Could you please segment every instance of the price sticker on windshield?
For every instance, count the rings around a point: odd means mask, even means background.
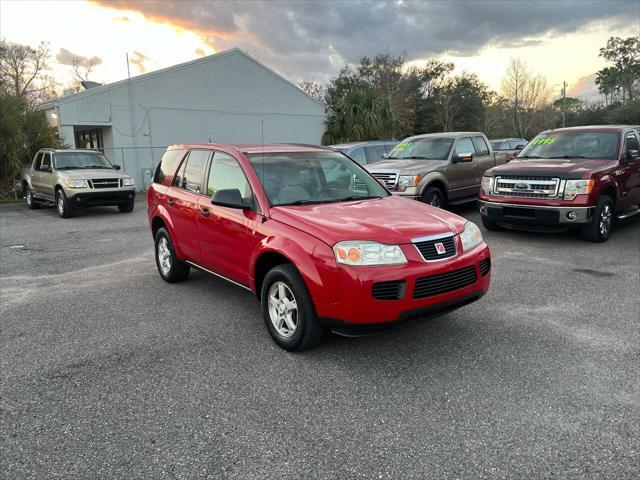
[[[410,147],[411,145],[411,143],[407,143],[409,142],[405,143],[401,143],[397,144],[394,150],[404,150]]]
[[[535,145],[551,144],[555,142],[557,138],[553,137],[542,137],[544,138],[539,138],[535,139],[532,143]]]

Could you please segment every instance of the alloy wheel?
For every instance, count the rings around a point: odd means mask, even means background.
[[[158,243],[158,249],[157,253],[159,266],[163,275],[168,275],[171,269],[171,254],[168,243],[167,239],[163,236]]]
[[[429,203],[432,206],[436,207],[440,207],[441,205],[440,199],[438,195],[433,195]]]
[[[64,214],[64,201],[61,194],[59,194],[56,203],[58,211],[61,216]]]
[[[31,190],[28,190],[26,196],[26,201],[28,206],[31,206],[33,201],[33,198]]]
[[[610,229],[612,221],[612,212],[611,208],[609,204],[605,204],[601,211],[599,222],[599,228],[601,236],[606,236]]]
[[[298,323],[298,313],[297,302],[290,288],[284,282],[278,281],[272,284],[269,290],[268,307],[270,319],[277,333],[283,337],[288,338],[294,335],[297,329]]]

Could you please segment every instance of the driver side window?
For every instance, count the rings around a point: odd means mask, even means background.
[[[472,141],[470,137],[465,137],[458,140],[455,147],[455,155],[460,156],[468,155],[470,154],[474,154],[475,152],[474,146]]]
[[[216,151],[214,154],[209,173],[207,184],[207,196],[212,197],[217,191],[225,189],[238,189],[242,197],[248,204],[253,201],[253,194],[249,183],[241,167],[235,158],[228,154]]]
[[[41,165],[39,169],[45,171],[50,171],[51,169],[51,155],[48,153],[44,153],[43,156]]]
[[[639,153],[639,147],[638,140],[636,136],[633,132],[628,132],[625,136],[625,151],[630,152],[633,156],[637,156]]]

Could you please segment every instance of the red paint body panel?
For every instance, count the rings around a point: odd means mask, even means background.
[[[263,254],[276,253],[288,259],[299,271],[313,300],[318,316],[353,324],[375,324],[395,321],[406,312],[455,300],[474,292],[484,294],[489,287],[491,273],[481,276],[478,262],[490,256],[488,247],[483,243],[469,252],[463,252],[458,235],[463,230],[466,220],[452,213],[396,196],[367,200],[315,205],[278,207],[271,208],[257,176],[245,153],[323,151],[323,147],[311,147],[294,145],[238,146],[200,144],[174,146],[169,149],[207,148],[227,153],[235,157],[243,169],[257,199],[258,211],[234,209],[212,205],[209,197],[170,186],[175,172],[168,173],[161,184],[153,183],[148,191],[148,215],[150,224],[159,219],[167,225],[179,258],[190,261],[249,288],[257,294],[256,265]],[[367,240],[400,245],[407,259],[407,265],[352,267],[337,264],[332,247],[335,243],[346,240]],[[478,280],[470,286],[451,292],[421,299],[412,299],[413,286],[417,278],[453,271],[468,266],[474,266]],[[435,262],[425,262],[411,240],[415,238],[447,233],[454,235],[459,255]],[[375,300],[371,291],[373,282],[403,280],[409,285],[402,300]],[[203,208],[208,216],[200,214]]]

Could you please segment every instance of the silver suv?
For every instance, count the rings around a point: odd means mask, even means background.
[[[27,204],[30,209],[38,208],[43,204],[55,204],[59,215],[64,218],[72,217],[77,208],[96,206],[117,206],[121,212],[130,212],[134,209],[135,191],[134,181],[130,176],[118,172],[120,166],[111,164],[107,158],[99,151],[82,149],[74,150],[43,149],[37,152],[31,165],[24,174],[22,184]]]
[[[364,167],[375,177],[387,187],[393,194],[413,198],[432,205],[443,208],[448,204],[456,204],[475,200],[480,190],[481,180],[484,171],[496,165],[496,158],[488,140],[484,134],[479,132],[450,132],[419,135],[404,139],[381,161]]]

